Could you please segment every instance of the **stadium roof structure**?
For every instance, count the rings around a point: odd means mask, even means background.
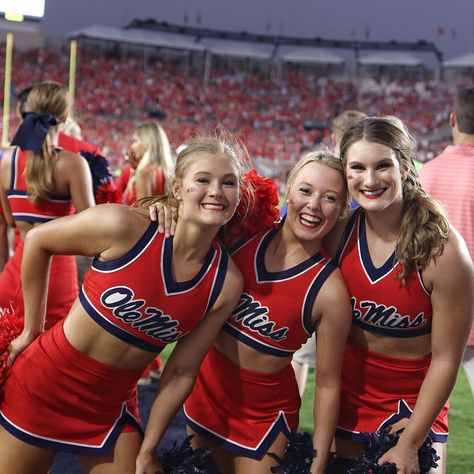
[[[327,50],[331,49],[352,50],[359,65],[421,66],[422,62],[410,53],[415,52],[433,53],[441,64],[442,54],[433,43],[422,40],[415,42],[381,41],[356,41],[315,38],[308,38],[255,34],[243,32],[220,31],[201,28],[175,25],[151,20],[134,20],[124,28],[94,25],[69,33],[68,38],[83,38],[184,50],[208,52],[212,55],[269,60],[275,58],[287,62],[340,65],[345,63],[345,59]],[[371,55],[360,57],[360,52],[368,50],[378,51]]]
[[[201,51],[206,48],[202,45],[196,43],[197,37],[193,36],[176,33],[157,31],[135,28],[125,29],[107,26],[96,25],[92,25],[76,31],[72,32],[67,35],[70,38],[85,38],[134,44],[188,50]]]
[[[271,45],[246,41],[233,41],[224,39],[210,38],[202,38],[198,44],[202,45],[207,50],[214,55],[230,56],[234,57],[249,58],[253,58],[261,60],[270,60],[273,55],[274,47]]]
[[[383,52],[379,52],[367,55],[359,58],[358,61],[359,64],[365,66],[395,66],[414,67],[419,66],[423,63],[419,59],[412,55],[408,53],[395,51],[385,51]]]
[[[467,53],[463,55],[452,58],[448,60],[443,61],[442,65],[446,68],[474,68],[474,52],[472,53]]]
[[[341,57],[324,49],[315,47],[303,46],[290,46],[280,45],[277,50],[276,56],[284,62],[306,63],[319,64],[344,65],[345,60]]]

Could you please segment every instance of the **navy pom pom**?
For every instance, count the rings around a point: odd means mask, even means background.
[[[384,430],[380,430],[374,433],[362,433],[364,446],[360,457],[354,460],[337,459],[330,462],[331,468],[328,472],[345,472],[349,474],[396,474],[397,470],[396,465],[392,463],[386,463],[380,467],[377,463],[380,458],[397,443],[401,432],[390,434]],[[438,456],[435,449],[433,448],[431,439],[427,438],[418,452],[421,474],[427,474],[431,468],[437,467]]]
[[[202,448],[194,450],[189,443],[193,436],[187,436],[180,446],[176,441],[171,449],[161,451],[159,454],[160,461],[164,470],[165,474],[221,474],[221,471],[214,462],[210,449]]]
[[[109,165],[107,159],[101,155],[85,151],[81,151],[80,154],[87,160],[91,173],[96,204],[106,203],[108,202],[115,203],[120,202],[120,197],[109,169]]]
[[[289,440],[285,449],[283,459],[273,453],[268,453],[268,455],[277,460],[278,466],[272,467],[270,472],[277,474],[310,474],[310,468],[316,452],[313,447],[312,435],[306,432],[291,432]]]

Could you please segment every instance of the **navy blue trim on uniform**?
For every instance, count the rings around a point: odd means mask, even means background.
[[[232,255],[238,251],[248,240],[247,240],[243,238],[239,238],[237,241],[228,246],[228,249],[227,249],[230,255]]]
[[[397,263],[395,250],[381,267],[376,268],[373,264],[368,247],[366,232],[365,219],[363,214],[361,214],[359,222],[359,241],[362,263],[367,274],[373,283],[383,277],[391,271]]]
[[[264,261],[266,250],[276,232],[280,231],[280,229],[272,229],[263,237],[257,248],[257,251],[255,257],[257,276],[257,280],[259,283],[264,282],[285,280],[297,276],[321,261],[323,257],[320,252],[318,252],[292,268],[275,272],[270,272],[266,270]]]
[[[225,449],[235,454],[244,456],[252,459],[259,460],[266,454],[280,432],[282,432],[288,439],[290,435],[290,431],[285,421],[284,414],[281,412],[273,426],[260,443],[257,448],[253,449],[242,446],[224,438],[208,430],[204,427],[198,424],[188,417],[184,409],[185,422],[195,431],[199,433],[211,441],[221,446]]]
[[[315,300],[321,288],[327,279],[337,267],[332,260],[328,260],[325,266],[321,269],[316,277],[313,281],[307,293],[304,305],[303,312],[303,325],[308,333],[311,334],[314,332],[314,328],[312,324],[312,314]]]
[[[369,332],[383,335],[398,338],[408,338],[415,337],[431,333],[431,326],[426,328],[422,328],[418,329],[414,328],[399,329],[393,328],[384,328],[373,325],[354,318],[352,319],[353,324]]]
[[[15,188],[15,184],[16,168],[16,164],[18,149],[18,147],[13,150],[13,151],[11,159],[11,165],[10,163],[11,168],[10,185],[10,190],[12,190]]]
[[[163,250],[163,278],[165,285],[167,294],[180,293],[188,291],[195,287],[205,275],[211,265],[216,252],[216,250],[211,246],[206,256],[203,264],[200,270],[192,279],[181,282],[176,282],[173,277],[172,270],[173,244],[173,237],[165,239]]]
[[[215,277],[213,286],[208,305],[205,312],[206,313],[210,310],[219,296],[221,292],[224,283],[227,270],[229,257],[227,252],[221,248],[220,257]]]
[[[113,324],[102,316],[89,302],[82,288],[81,287],[79,294],[79,299],[84,309],[91,318],[100,326],[105,330],[125,342],[148,352],[159,353],[164,349],[164,346],[156,345],[143,340],[138,337],[131,334],[125,330]]]
[[[16,213],[12,213],[12,215],[15,221],[31,222],[34,223],[39,222],[43,223],[48,222],[57,218],[56,216],[50,216],[46,217],[40,216],[36,216],[29,214]]]
[[[158,231],[158,226],[157,222],[152,221],[145,232],[135,245],[125,254],[115,260],[107,261],[101,261],[96,258],[93,261],[91,266],[100,271],[109,271],[118,269],[131,261],[138,256],[150,241],[151,241]]]
[[[235,328],[230,323],[226,322],[223,326],[222,329],[242,342],[247,345],[261,352],[267,353],[267,354],[279,357],[291,357],[295,351],[290,350],[284,351],[284,350],[267,345],[264,344],[259,341],[252,338]]]
[[[355,224],[357,216],[360,214],[360,209],[355,211],[350,217],[344,229],[343,235],[339,246],[336,252],[334,259],[340,266],[340,259],[344,249],[349,239]]]
[[[71,200],[71,196],[69,195],[60,195],[56,196],[50,195],[47,199],[42,202],[43,203],[53,202],[57,201],[62,202],[70,202]],[[9,191],[6,192],[7,196],[19,196],[21,197],[28,196],[28,191],[19,190],[14,188]]]
[[[143,429],[136,419],[127,411],[124,403],[120,417],[117,420],[115,426],[105,439],[102,445],[96,447],[88,445],[73,444],[69,442],[59,441],[52,439],[48,439],[31,434],[24,431],[11,424],[0,411],[0,424],[13,436],[29,444],[45,449],[83,455],[104,455],[111,449],[127,424],[134,426],[143,435]]]

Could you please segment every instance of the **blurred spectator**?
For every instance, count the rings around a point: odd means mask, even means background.
[[[452,132],[453,144],[448,146],[439,156],[423,166],[420,172],[420,181],[427,192],[442,203],[447,209],[451,223],[462,235],[467,244],[472,260],[474,260],[474,113],[474,87],[459,90],[455,98],[453,111],[449,114],[449,122]],[[463,361],[465,371],[474,396],[474,328],[472,328]]]

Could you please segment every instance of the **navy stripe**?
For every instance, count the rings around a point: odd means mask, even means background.
[[[340,259],[342,255],[344,248],[348,241],[355,224],[357,215],[360,215],[360,210],[356,210],[351,216],[346,225],[343,234],[341,242],[337,250],[335,255],[334,260],[340,264]]]
[[[16,173],[15,172],[17,155],[18,151],[18,147],[16,148],[15,148],[12,154],[11,163],[11,167],[10,186],[10,190],[14,189],[15,185],[15,177]]]
[[[48,216],[50,217],[33,216],[28,214],[12,213],[12,217],[13,216],[15,221],[34,222],[48,222],[62,216]]]
[[[225,279],[227,271],[228,263],[229,258],[227,252],[223,249],[221,249],[221,254],[216,273],[215,280],[212,290],[208,305],[206,309],[206,313],[211,309],[221,292]]]
[[[396,252],[394,251],[384,264],[381,267],[377,268],[373,265],[368,247],[366,232],[365,219],[362,213],[359,222],[359,239],[362,261],[364,267],[371,281],[374,282],[386,275],[393,269],[397,262],[396,257]]]
[[[369,332],[389,336],[399,338],[406,338],[415,337],[431,333],[431,327],[425,328],[416,329],[412,328],[401,329],[393,328],[384,328],[372,325],[364,322],[357,319],[353,319],[353,324],[354,324]]]
[[[125,425],[129,424],[133,426],[143,435],[143,429],[136,419],[127,412],[124,404],[121,415],[114,428],[106,439],[104,444],[98,447],[77,445],[65,442],[46,439],[24,432],[13,425],[0,413],[0,424],[11,434],[15,437],[27,443],[45,449],[66,452],[74,454],[91,455],[104,455],[114,446]]]
[[[173,237],[165,238],[163,253],[163,273],[167,294],[179,293],[187,291],[196,286],[208,270],[217,251],[211,246],[206,256],[203,264],[197,275],[194,276],[191,280],[180,282],[176,282],[173,277],[172,272],[173,242]]]
[[[105,330],[125,342],[148,352],[159,353],[163,350],[164,346],[156,345],[143,340],[138,337],[131,334],[125,330],[113,324],[99,314],[87,299],[83,291],[82,287],[79,293],[79,298],[84,309],[94,321],[98,324]]]
[[[304,305],[303,312],[303,324],[307,332],[311,335],[314,331],[314,327],[312,323],[312,316],[315,300],[322,286],[328,278],[337,267],[332,260],[329,260],[326,265],[322,268],[313,282],[307,294]]]
[[[363,442],[367,440],[367,433],[354,432],[338,427],[336,430],[336,435],[342,438],[354,440]],[[431,428],[427,435],[435,442],[447,443],[448,439],[448,434],[443,434],[435,433]]]
[[[322,260],[322,255],[318,252],[299,264],[289,269],[276,272],[270,272],[266,270],[264,261],[266,250],[274,236],[281,229],[272,229],[263,237],[258,247],[255,259],[257,268],[257,274],[258,282],[278,281],[288,279],[298,275],[310,268]]]
[[[229,246],[228,247],[228,251],[230,255],[234,255],[247,241],[246,239],[242,238],[241,238]]]
[[[271,429],[256,449],[248,448],[238,445],[208,430],[204,426],[199,425],[189,418],[184,410],[185,421],[193,430],[201,434],[208,439],[221,446],[227,450],[238,455],[242,455],[252,459],[259,460],[266,454],[280,432],[283,433],[288,439],[290,435],[290,431],[285,422],[283,414],[280,414],[277,420]]]
[[[92,267],[101,270],[108,271],[117,269],[125,265],[138,256],[148,243],[153,237],[157,231],[158,227],[157,223],[152,221],[145,232],[132,249],[122,256],[114,260],[108,261],[107,262],[101,261],[95,258],[92,263]]]
[[[71,202],[71,196],[52,196],[50,195],[47,199],[42,202],[47,203],[53,203],[56,201],[67,202]],[[28,196],[28,191],[19,190],[14,188],[7,192],[7,196],[18,196],[23,197]]]
[[[291,357],[295,351],[284,351],[280,349],[272,347],[262,344],[258,341],[255,340],[238,330],[227,322],[223,325],[223,330],[224,330],[245,344],[257,350],[274,356],[281,357]]]

